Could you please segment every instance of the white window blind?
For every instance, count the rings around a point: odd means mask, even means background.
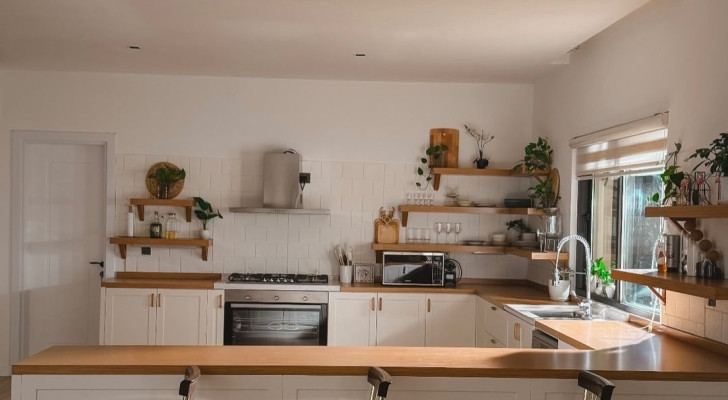
[[[573,138],[570,142],[570,147],[576,150],[576,175],[578,179],[591,179],[598,176],[613,176],[662,171],[666,154],[667,138],[667,114],[663,113],[647,118]]]

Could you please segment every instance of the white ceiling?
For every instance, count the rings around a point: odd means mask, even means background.
[[[167,74],[361,80],[468,82],[529,82],[556,67],[554,62],[570,50],[641,6],[649,0],[0,0],[0,69],[68,70]],[[130,45],[142,46],[141,50],[129,50]],[[367,57],[355,57],[354,53],[365,53]]]

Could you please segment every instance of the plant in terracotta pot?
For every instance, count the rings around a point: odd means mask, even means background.
[[[611,267],[607,267],[602,257],[593,260],[591,264],[591,276],[593,277],[594,283],[590,282],[590,290],[595,293],[609,298],[613,298],[616,288],[615,283],[611,275],[611,270],[614,266],[614,263]]]
[[[202,224],[202,229],[200,232],[200,237],[203,239],[209,239],[212,237],[211,233],[207,228],[208,223],[211,222],[212,219],[217,218],[223,219],[223,217],[219,211],[219,208],[215,213],[213,210],[212,205],[200,197],[193,197],[194,203],[197,208],[193,211]]]
[[[485,145],[494,139],[494,135],[489,135],[483,130],[479,131],[465,124],[464,126],[468,135],[474,138],[475,141],[478,148],[478,156],[473,162],[478,169],[483,169],[487,167],[489,163],[488,159],[485,158],[483,153]]]
[[[180,169],[170,165],[165,165],[149,173],[147,178],[155,181],[157,185],[157,192],[156,197],[160,199],[166,199],[170,198],[170,188],[180,181],[184,180],[186,177],[186,173],[184,169]]]
[[[445,155],[448,149],[445,145],[437,144],[439,145],[434,145],[427,148],[425,153],[427,157],[422,157],[420,161],[422,165],[418,166],[417,171],[418,177],[425,177],[425,181],[424,184],[419,181],[415,183],[417,187],[423,190],[427,189],[431,180],[433,179],[431,171],[432,168],[442,167],[444,165]],[[425,169],[427,169],[427,176],[425,176]]]
[[[524,149],[524,158],[514,166],[514,170],[526,173],[532,173],[536,171],[546,171],[550,170],[553,161],[552,158],[553,151],[548,140],[539,136],[538,141],[529,143]]]
[[[711,175],[716,175],[719,180],[720,186],[717,190],[719,191],[719,202],[724,203],[728,202],[728,131],[720,134],[718,138],[712,141],[709,147],[697,149],[692,155],[688,157],[688,160],[695,158],[700,160],[693,170],[694,171],[703,165],[708,168]]]

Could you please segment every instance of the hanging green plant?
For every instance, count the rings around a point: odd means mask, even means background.
[[[425,176],[425,170],[427,170],[427,174],[424,185],[419,181],[414,184],[423,191],[428,187],[431,180],[433,179],[431,171],[432,168],[441,167],[444,165],[444,156],[448,150],[447,146],[439,144],[440,145],[434,145],[427,148],[425,153],[427,157],[422,157],[420,160],[421,164],[417,169],[417,175],[420,177]]]
[[[675,150],[667,154],[664,164],[668,165],[663,172],[659,176],[663,184],[663,192],[662,201],[660,201],[660,194],[656,193],[651,196],[650,200],[655,203],[664,205],[668,204],[672,205],[676,205],[680,187],[683,182],[688,176],[685,172],[681,171],[679,166],[677,164],[677,157],[681,149],[681,142],[675,142]]]

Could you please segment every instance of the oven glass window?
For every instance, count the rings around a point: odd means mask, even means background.
[[[325,327],[322,323],[323,306],[319,306],[295,308],[291,305],[269,305],[249,305],[252,307],[236,308],[231,309],[232,317],[231,345],[289,345],[294,346],[309,345],[314,346],[319,345],[322,331]]]

